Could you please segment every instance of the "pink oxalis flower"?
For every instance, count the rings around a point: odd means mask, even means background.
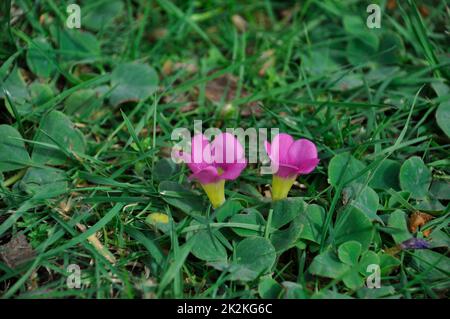
[[[181,158],[188,166],[192,172],[189,178],[199,182],[210,200],[214,208],[216,208],[223,204],[225,200],[224,189],[225,180],[234,180],[239,176],[247,164],[244,150],[242,146],[235,136],[229,133],[220,133],[210,144],[206,137],[202,134],[198,134],[193,137],[191,143],[191,150],[190,154],[181,154]]]
[[[273,173],[272,188],[272,199],[275,200],[286,198],[288,193],[296,179],[298,175],[301,175],[310,173],[315,169],[319,162],[316,145],[312,142],[306,139],[302,139],[294,140],[292,136],[284,133],[280,133],[273,138],[272,143],[266,141],[265,144],[266,151],[271,160],[271,164]]]

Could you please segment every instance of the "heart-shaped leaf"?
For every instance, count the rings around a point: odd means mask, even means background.
[[[306,205],[302,198],[296,197],[291,197],[293,198],[288,198],[274,202],[273,207],[272,222],[271,224],[273,228],[280,228],[290,222],[295,218],[306,210]]]
[[[255,279],[259,276],[269,271],[275,262],[276,256],[275,248],[272,245],[269,240],[262,237],[250,237],[241,241],[236,247],[234,265],[231,277],[234,280],[250,281]]]
[[[331,185],[336,187],[342,179],[344,185],[348,183],[351,179],[356,177],[366,167],[364,163],[356,159],[349,153],[345,152],[334,156],[331,160],[328,167],[328,171],[329,181]],[[355,179],[353,182],[358,183],[364,183],[367,175],[367,172],[365,174]]]
[[[111,23],[113,22],[114,18],[118,16],[123,10],[123,2],[119,0],[111,0],[107,1],[101,1],[92,4],[83,11],[83,25],[92,30],[97,31],[101,30],[105,28]]]
[[[334,234],[334,241],[337,246],[348,241],[354,240],[359,242],[362,247],[362,251],[366,251],[369,246],[374,234],[374,228],[371,221],[368,216],[356,207],[349,206],[340,213],[337,218],[336,223]]]
[[[0,173],[18,169],[22,168],[26,166],[30,163],[30,158],[28,152],[26,151],[24,143],[20,134],[14,127],[7,125],[2,124],[0,127]]]
[[[228,218],[233,216],[239,212],[243,209],[243,207],[240,203],[240,202],[233,200],[228,200],[222,205],[218,208],[216,209],[215,213],[217,221],[222,222],[226,220]]]
[[[338,256],[341,261],[346,264],[351,266],[357,264],[359,258],[361,253],[361,245],[359,242],[355,241],[349,241],[339,246],[338,251]]]
[[[267,278],[267,277],[261,279],[258,286],[258,292],[261,297],[261,298],[268,299],[275,299],[279,297],[282,291],[282,287],[277,281],[272,278]]]
[[[300,238],[308,240],[316,243],[320,243],[322,231],[322,227],[325,219],[325,212],[324,208],[318,205],[314,204],[309,204],[303,214],[302,212],[295,221],[296,224],[298,219],[298,224],[304,225],[303,229],[300,234]]]
[[[396,161],[387,159],[382,162],[378,168],[374,171],[373,176],[369,184],[369,186],[375,189],[380,189],[385,190],[391,188],[395,190],[400,190],[399,177],[400,169],[401,165]]]
[[[262,215],[255,209],[248,209],[244,211],[244,214],[237,214],[231,217],[230,222],[235,223],[240,223],[252,225],[257,226],[261,226],[261,230],[265,224],[265,221]],[[246,237],[247,236],[262,236],[262,230],[258,231],[257,230],[245,229],[236,227],[232,228],[234,232],[240,236]]]
[[[91,115],[94,111],[102,106],[103,100],[100,95],[96,90],[90,89],[82,89],[74,92],[65,100],[64,104],[65,108],[64,110],[67,115],[75,114],[81,118],[86,118]]]
[[[65,164],[68,158],[67,152],[85,153],[85,140],[83,135],[74,125],[68,117],[61,112],[56,110],[49,113],[43,117],[40,123],[39,128],[34,140],[40,143],[44,143],[47,145],[39,144],[35,144],[33,150],[32,159],[35,163],[53,165],[60,165]]]
[[[52,47],[45,38],[35,38],[29,46],[26,57],[27,64],[30,70],[36,75],[43,78],[48,78],[54,74],[57,70],[55,65],[53,61],[57,60],[56,59],[56,55]]]
[[[196,237],[194,246],[191,251],[193,255],[202,260],[210,262],[222,261],[226,261],[228,256],[225,248],[222,244],[217,238],[215,234],[217,231],[202,230],[194,235]]]
[[[100,45],[96,37],[91,33],[74,29],[70,30],[63,29],[59,29],[57,36],[59,45],[60,57],[61,61],[66,62],[91,62],[95,60],[101,56],[101,52]]]
[[[11,101],[17,109],[19,114],[21,115],[25,114],[30,111],[30,106],[26,103],[29,99],[29,93],[24,79],[19,68],[15,66],[4,82],[0,82],[0,97],[5,98],[5,103],[7,107],[10,114],[14,116],[14,113],[9,105],[9,101],[5,97],[5,91],[9,93],[9,97]]]
[[[410,192],[412,198],[417,199],[424,199],[428,193],[432,178],[429,170],[420,157],[414,156],[404,162],[400,170],[400,183],[402,190]]]
[[[29,194],[35,195],[40,194],[48,194],[50,193],[61,194],[68,191],[68,180],[65,171],[51,167],[47,167],[41,168],[33,167],[28,169],[26,173],[19,184],[20,189],[24,191]]]
[[[111,104],[115,106],[125,102],[133,101],[136,102],[147,98],[156,91],[159,81],[158,76],[155,70],[147,64],[137,63],[125,63],[119,65],[113,70],[111,78],[111,84],[113,91],[111,92],[110,99]]]
[[[368,216],[372,221],[374,220],[382,222],[380,218],[377,214],[379,202],[379,198],[377,193],[373,189],[369,187],[364,187],[361,191],[356,194],[355,198],[351,204],[358,208]]]
[[[445,101],[447,102],[442,102],[438,107],[435,114],[436,120],[438,125],[447,136],[448,137],[450,137],[450,101]]]
[[[389,229],[390,227],[390,233],[394,239],[394,241],[398,244],[412,237],[411,233],[408,231],[407,222],[407,218],[406,214],[402,211],[400,210],[396,210],[389,215],[388,224]]]
[[[342,276],[345,272],[349,270],[349,266],[345,264],[340,262],[337,255],[331,250],[328,250],[320,254],[315,257],[309,268],[309,272],[315,275],[323,277],[332,278],[337,278]]]

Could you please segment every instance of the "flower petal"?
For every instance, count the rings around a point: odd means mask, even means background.
[[[223,133],[218,135],[211,144],[211,150],[214,162],[214,163],[219,164],[225,164],[223,163],[231,164],[239,162],[245,162],[244,155],[244,150],[241,144],[233,134],[227,133]]]
[[[220,178],[222,178],[228,180],[233,180],[237,178],[245,168],[247,165],[246,161],[243,163],[224,164],[220,164],[220,167],[224,173],[220,174]]]
[[[211,165],[212,163],[211,151],[211,147],[207,138],[202,134],[197,134],[192,138],[191,145],[190,163],[186,163],[193,173],[194,173],[207,167]]]
[[[279,164],[278,168],[277,170],[273,169],[276,168],[272,164],[273,170],[273,174],[284,178],[290,178],[294,176],[298,175],[298,168],[294,166],[287,164]]]
[[[271,159],[273,161],[280,164],[290,164],[289,162],[288,151],[290,147],[294,142],[293,137],[288,134],[284,133],[276,134],[270,145],[270,152],[269,156]]]
[[[204,168],[203,168],[195,172],[189,176],[189,179],[193,179],[198,181],[202,184],[207,184],[214,183],[220,180],[221,178],[219,175],[217,168],[213,166],[209,166]]]
[[[267,141],[265,141],[264,144],[265,149],[268,156],[270,157],[271,153],[271,144]]]
[[[303,174],[309,173],[314,170],[317,165],[319,161],[317,153],[317,149],[314,143],[306,139],[300,139],[292,143],[288,151],[289,164],[298,168],[298,173]]]

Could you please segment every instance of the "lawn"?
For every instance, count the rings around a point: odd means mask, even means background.
[[[445,0],[372,1],[379,6],[356,0],[255,1],[87,0],[81,1],[33,0],[4,0],[0,1],[0,289],[2,298],[447,298],[450,285],[449,233],[450,165],[450,9]],[[185,165],[174,153],[182,132],[194,136],[199,126],[204,135],[210,128],[265,132],[266,136],[240,140],[245,163]],[[274,156],[275,145],[287,160]],[[224,138],[224,152],[232,142]],[[269,169],[281,163],[279,172]]]

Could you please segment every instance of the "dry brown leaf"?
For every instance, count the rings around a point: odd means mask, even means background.
[[[172,74],[174,65],[172,61],[170,60],[166,60],[163,65],[162,70],[163,75],[168,75]]]
[[[238,79],[234,76],[230,74],[225,74],[210,81],[206,84],[205,93],[206,98],[215,103],[221,102],[222,100],[226,104],[230,104],[237,96]],[[249,115],[261,116],[262,111],[255,100],[246,104],[240,106],[240,114],[243,116],[251,116]],[[244,88],[241,91],[240,97],[246,97],[250,95]],[[227,95],[224,97],[225,93]]]
[[[261,54],[260,60],[264,62],[258,73],[260,76],[264,76],[269,68],[271,68],[275,63],[275,59],[274,55],[275,51],[272,49],[265,51]]]
[[[149,37],[151,41],[159,40],[167,35],[168,31],[166,28],[156,28],[150,33]]]
[[[236,28],[241,32],[245,32],[247,28],[248,23],[247,22],[242,16],[236,14],[232,16],[232,21]]]
[[[387,8],[390,10],[394,10],[397,6],[396,0],[388,0],[387,4]]]
[[[410,216],[409,221],[409,229],[411,233],[415,233],[418,229],[418,228],[423,226],[434,217],[432,215],[421,212],[415,212]],[[423,233],[425,237],[429,236],[431,232],[431,229],[426,229]]]
[[[10,240],[7,244],[0,246],[0,259],[2,259],[7,266],[13,269],[22,264],[34,258],[36,254],[28,241],[26,237],[23,233],[19,233]]]
[[[424,17],[428,17],[430,13],[430,12],[427,6],[423,5],[420,5],[419,8],[419,10],[422,16]]]

